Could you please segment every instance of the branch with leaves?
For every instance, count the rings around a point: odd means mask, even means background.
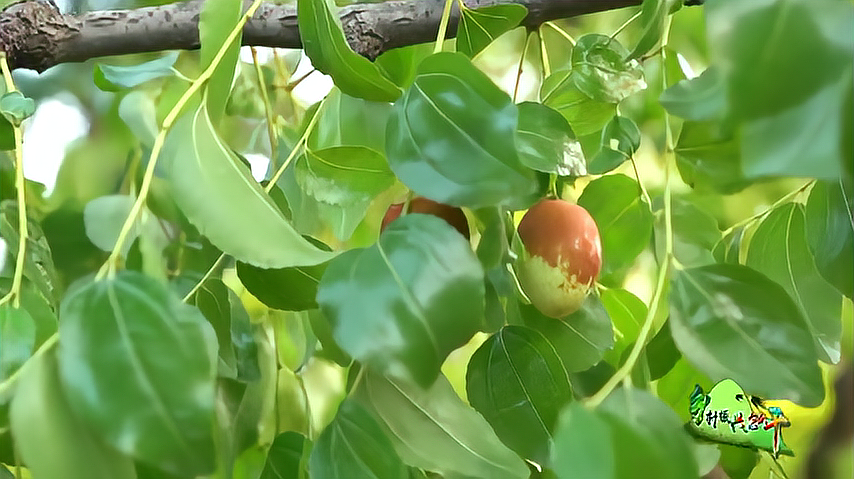
[[[105,56],[179,49],[185,50],[196,49],[200,46],[198,23],[203,1],[195,0],[132,10],[97,11],[76,15],[63,15],[53,4],[32,0],[11,5],[0,13],[0,51],[5,51],[12,68],[28,68],[40,71],[61,63],[82,61]],[[374,58],[391,49],[434,40],[441,20],[445,1],[439,0],[398,0],[372,4],[354,4],[341,9],[340,16],[346,39],[355,51],[369,58]],[[262,5],[245,26],[242,39],[244,45],[289,48],[301,48],[295,4],[279,5],[268,2]],[[512,3],[524,5],[529,12],[521,24],[534,28],[547,21],[640,4],[640,0],[527,0],[511,2],[507,0],[466,0],[465,6],[476,8]],[[459,7],[454,2],[448,21],[448,37],[454,36],[459,18]]]

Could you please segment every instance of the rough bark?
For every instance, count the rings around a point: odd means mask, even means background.
[[[79,15],[62,15],[52,4],[36,0],[24,0],[0,12],[0,51],[5,51],[12,68],[28,68],[40,71],[61,63],[82,61],[104,56],[178,49],[195,49],[199,47],[198,18],[204,0],[193,0],[156,7],[123,10],[90,12]],[[382,3],[357,4],[342,8],[340,14],[345,35],[355,51],[371,59],[390,49],[435,40],[445,0],[395,0]],[[244,28],[243,41],[245,45],[291,48],[301,48],[295,6],[264,3]],[[465,0],[465,4],[473,8],[506,3],[519,3],[525,5],[529,12],[523,24],[527,26],[536,26],[546,21],[640,4],[642,0]],[[455,1],[448,33],[449,38],[455,33],[459,12]]]

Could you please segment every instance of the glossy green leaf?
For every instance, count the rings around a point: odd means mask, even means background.
[[[12,150],[15,148],[14,133],[13,127],[11,123],[4,117],[0,114],[0,151],[7,150]]]
[[[641,7],[639,22],[642,27],[643,32],[635,47],[629,56],[631,58],[639,58],[651,50],[660,40],[664,32],[665,20],[674,7],[681,6],[682,0],[644,0]]]
[[[30,357],[35,347],[36,335],[36,326],[34,320],[28,311],[22,307],[15,307],[10,303],[5,303],[0,306],[0,381],[3,381],[20,368]]]
[[[295,163],[295,177],[303,192],[315,200],[324,222],[331,226],[336,236],[341,240],[349,239],[356,227],[364,218],[367,208],[376,196],[393,184],[394,178],[383,155],[375,150],[358,146],[337,146],[314,151],[308,149]]]
[[[79,284],[62,302],[58,358],[63,389],[75,414],[92,427],[105,442],[118,450],[168,471],[183,475],[211,473],[214,467],[213,447],[214,381],[216,354],[215,332],[196,308],[184,304],[154,280],[132,271],[122,271],[111,279]]]
[[[599,408],[591,410],[579,403],[571,403],[561,415],[555,438],[555,445],[552,455],[552,463],[558,477],[562,479],[585,479],[593,477],[605,479],[686,479],[698,477],[698,468],[692,453],[690,438],[684,431],[677,415],[657,398],[644,391],[632,388],[621,388],[611,394]]]
[[[661,400],[670,406],[685,423],[692,417],[690,413],[690,395],[689,391],[693,391],[695,384],[711,384],[711,381],[685,358],[681,357],[665,375],[656,381],[656,393]]]
[[[191,299],[190,303],[196,306],[202,313],[214,329],[217,338],[220,364],[219,376],[246,381],[256,381],[260,376],[258,361],[258,347],[254,340],[249,316],[237,295],[218,279],[210,278],[205,281]]]
[[[433,53],[433,45],[428,42],[391,49],[384,52],[376,59],[375,64],[379,66],[388,78],[403,88],[409,87],[412,83],[415,77],[417,68],[422,60]]]
[[[242,283],[250,293],[263,303],[271,308],[289,311],[300,311],[318,308],[315,298],[318,284],[326,268],[326,263],[313,266],[272,269],[259,268],[246,263],[238,262],[236,268],[237,273]]]
[[[616,113],[616,107],[613,103],[593,100],[581,91],[575,84],[573,71],[567,70],[561,70],[553,73],[544,80],[540,92],[540,97],[543,104],[552,108],[562,114],[569,123],[576,135],[583,136],[591,134],[601,130]]]
[[[38,290],[52,305],[56,304],[60,288],[60,280],[50,247],[40,224],[30,217],[28,218],[26,256],[24,263],[24,277],[32,282]],[[10,255],[10,260],[14,265],[19,251],[18,210],[16,202],[7,200],[0,203],[0,235],[6,243],[7,251]]]
[[[243,4],[232,0],[211,0],[204,3],[200,13],[198,22],[200,46],[200,61],[202,69],[209,67],[242,16]],[[236,38],[227,48],[226,52],[206,84],[207,95],[205,100],[208,113],[214,124],[218,123],[223,114],[230,95],[236,67],[238,62],[242,34],[238,34]]]
[[[578,200],[578,204],[586,209],[594,219],[598,227],[602,243],[603,266],[602,271],[603,276],[614,274],[631,266],[638,255],[649,243],[653,222],[650,206],[642,198],[636,181],[624,175],[616,174],[602,177],[593,181],[587,185]]]
[[[111,65],[100,63],[95,64],[93,73],[95,85],[103,91],[114,92],[133,88],[154,79],[172,76],[174,75],[173,66],[178,58],[180,52],[174,51],[168,53],[157,59],[133,65]]]
[[[334,86],[323,102],[318,112],[319,116],[315,127],[307,141],[309,149],[316,151],[337,146],[362,146],[378,152],[385,152],[385,133],[386,125],[392,106],[386,102],[371,101],[353,97],[342,92]]]
[[[267,453],[267,458],[259,479],[291,479],[300,476],[301,465],[304,469],[303,458],[303,451],[306,446],[307,440],[304,436],[295,432],[292,431],[283,433],[277,435],[274,440]]]
[[[600,361],[606,351],[612,348],[614,344],[613,327],[609,316],[598,297],[592,294],[587,297],[579,310],[561,319],[546,317],[531,305],[520,305],[520,312],[525,325],[542,334],[559,357],[567,374],[586,370]]]
[[[814,344],[809,328],[798,307],[781,286],[750,268],[738,265],[710,265],[676,272],[671,283],[671,330],[677,346],[684,356],[714,382],[728,377],[760,397],[788,399],[808,407],[818,406],[825,397]]]
[[[334,340],[332,328],[328,320],[322,312],[318,309],[313,309],[308,312],[308,318],[312,331],[323,348],[315,354],[327,358],[344,367],[348,366],[352,363],[352,359],[338,345]]]
[[[319,285],[317,300],[332,326],[337,344],[352,357],[378,370],[410,377],[426,387],[438,376],[440,366],[450,352],[466,343],[482,324],[484,311],[484,278],[481,266],[464,237],[437,216],[409,213],[388,226],[376,244],[370,248],[347,251],[330,263]]]
[[[407,473],[405,465],[394,451],[392,444],[379,425],[367,410],[353,401],[345,400],[339,408],[335,418],[324,430],[317,439],[311,453],[310,466],[312,475],[317,477],[365,479],[404,478]]]
[[[602,130],[601,143],[601,148],[591,161],[588,169],[590,174],[603,174],[612,170],[631,158],[640,146],[641,133],[634,121],[626,117],[614,116]]]
[[[742,242],[744,238],[745,228],[739,227],[729,232],[714,246],[713,255],[716,261],[720,263],[729,263],[736,264],[740,263],[740,254],[742,247]]]
[[[806,219],[807,239],[817,267],[822,276],[839,290],[843,294],[850,298],[854,292],[854,269],[848,267],[854,264],[854,221],[851,216],[854,204],[850,191],[845,191],[842,183],[837,184],[818,182],[812,188],[806,207]]]
[[[341,91],[355,97],[378,101],[395,101],[401,94],[400,88],[387,78],[377,66],[352,50],[346,40],[339,20],[330,3],[326,0],[297,0],[297,10],[300,38],[306,54],[316,69],[332,77],[335,84]]]
[[[0,96],[0,114],[9,122],[13,125],[19,126],[26,119],[33,115],[35,111],[35,103],[33,99],[26,97],[19,91],[11,91]]]
[[[31,282],[25,280],[22,284],[19,297],[21,310],[25,310],[30,317],[35,329],[33,348],[37,348],[54,334],[57,332],[58,324],[56,314],[52,305],[36,288]],[[12,278],[0,278],[0,297],[8,293],[12,284]]]
[[[737,118],[753,119],[778,113],[785,109],[801,103],[827,85],[840,80],[842,73],[849,68],[854,45],[849,34],[854,26],[854,19],[850,7],[831,0],[793,0],[746,2],[739,0],[723,0],[710,3],[705,7],[708,43],[712,46],[712,62],[719,64],[730,95],[729,105]]]
[[[726,88],[719,69],[713,66],[704,71],[696,78],[682,80],[667,89],[660,95],[659,100],[662,106],[671,114],[690,120],[699,121],[721,119],[727,110]]]
[[[539,103],[531,102],[524,102],[517,105],[519,115],[516,139],[520,160],[522,164],[532,169],[547,173],[552,173],[562,176],[583,176],[587,173],[585,159],[579,143],[565,118],[556,111]]]
[[[599,102],[618,103],[629,96],[646,88],[642,67],[637,60],[629,59],[629,52],[616,40],[602,34],[588,34],[579,38],[573,48],[572,55],[573,81],[579,90],[589,97]]]
[[[527,10],[523,5],[515,4],[496,5],[472,9],[461,4],[460,18],[457,33],[457,51],[471,58],[481,51],[500,35],[518,26],[527,14]]]
[[[606,358],[614,365],[619,364],[619,360],[625,350],[636,340],[647,313],[647,307],[645,303],[630,292],[624,289],[609,289],[602,291],[601,301],[613,323],[615,339],[613,350],[606,353]]]
[[[775,208],[762,222],[756,230],[751,240],[746,257],[746,265],[764,274],[782,286],[795,302],[810,328],[819,358],[824,362],[837,363],[840,358],[841,315],[842,295],[823,278],[816,267],[807,243],[804,208],[799,204],[790,203]]]
[[[389,380],[378,374],[366,371],[360,386],[354,396],[376,416],[404,463],[438,473],[445,477],[480,477],[496,479],[528,479],[529,472],[523,461],[500,441],[484,418],[460,399],[443,375],[439,377],[428,390],[405,382]]]
[[[675,150],[677,167],[684,182],[693,188],[703,191],[713,190],[725,194],[735,193],[746,187],[749,183],[745,178],[741,161],[739,137],[717,122],[702,122],[684,122]]]
[[[156,106],[150,94],[144,91],[137,90],[127,93],[121,100],[118,111],[119,116],[125,123],[139,142],[149,148],[152,148],[158,133],[158,128],[156,114]]]
[[[673,236],[673,255],[684,266],[690,267],[706,265],[715,262],[712,251],[721,239],[721,234],[717,226],[717,221],[705,211],[686,198],[678,197],[672,199],[670,211]],[[662,197],[656,197],[653,202],[656,208],[661,214],[657,215],[654,230],[656,245],[656,253],[659,258],[663,258],[665,245],[666,229],[663,211],[663,201]]]
[[[670,323],[666,322],[645,347],[644,354],[649,371],[649,380],[652,381],[659,379],[668,373],[675,365],[681,357],[681,354],[675,345],[670,329]]]
[[[136,479],[132,460],[104,444],[84,422],[80,420],[70,406],[60,385],[56,357],[52,350],[36,357],[28,364],[20,377],[10,409],[11,428],[14,435],[16,450],[34,478],[96,479]]]
[[[386,151],[391,168],[400,180],[418,194],[436,201],[457,206],[479,207],[501,205],[528,206],[537,187],[534,173],[520,162],[516,147],[517,109],[507,94],[495,85],[462,54],[446,53],[433,54],[421,63],[414,83],[396,103],[387,126]]]
[[[469,402],[490,424],[502,441],[519,454],[540,464],[547,463],[554,429],[560,409],[572,399],[572,390],[567,376],[567,372],[548,338],[537,331],[525,327],[512,325],[504,327],[484,342],[469,361],[466,377],[466,389]]]
[[[770,116],[757,118],[744,123],[740,131],[742,159],[745,176],[752,179],[783,176],[805,176],[835,181],[843,175],[843,165],[850,163],[851,158],[844,155],[842,148],[842,139],[851,134],[844,130],[840,120],[840,98],[850,89],[854,78],[849,72],[843,79],[825,87],[801,103]]]
[[[315,265],[328,260],[335,255],[317,248],[298,234],[288,222],[275,204],[252,177],[249,170],[224,143],[216,133],[204,103],[196,112],[181,119],[167,136],[164,152],[168,174],[175,201],[192,224],[218,248],[243,262],[266,268],[278,268]]]

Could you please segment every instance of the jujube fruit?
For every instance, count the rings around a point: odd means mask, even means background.
[[[443,219],[463,235],[466,239],[470,239],[469,227],[468,222],[463,212],[460,208],[436,202],[423,197],[415,197],[410,202],[409,213],[417,213],[434,215]],[[385,229],[387,225],[393,221],[401,215],[403,209],[404,203],[397,203],[390,206],[386,212],[381,224],[381,231]]]
[[[546,316],[560,318],[579,310],[591,286],[596,280],[601,270],[602,258],[600,236],[596,223],[584,208],[563,200],[547,200],[539,202],[528,210],[518,226],[518,232],[527,254],[518,260],[516,270],[521,287],[536,308]]]

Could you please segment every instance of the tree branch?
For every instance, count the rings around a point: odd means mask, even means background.
[[[61,63],[82,61],[104,56],[178,49],[195,49],[199,47],[198,22],[203,0],[193,0],[155,7],[126,10],[89,12],[79,15],[62,15],[53,4],[37,0],[25,0],[0,11],[0,51],[5,51],[12,68],[28,68],[40,71]],[[435,40],[444,0],[395,0],[382,3],[356,4],[342,8],[340,12],[343,28],[348,41],[355,51],[371,59],[390,49]],[[245,45],[290,48],[301,48],[295,6],[265,3],[244,28],[243,41]],[[506,3],[519,3],[527,7],[529,12],[522,25],[535,27],[546,21],[640,4],[640,0],[481,0],[466,0],[465,4],[473,8]],[[455,2],[449,29],[449,37],[455,35],[459,12]]]

